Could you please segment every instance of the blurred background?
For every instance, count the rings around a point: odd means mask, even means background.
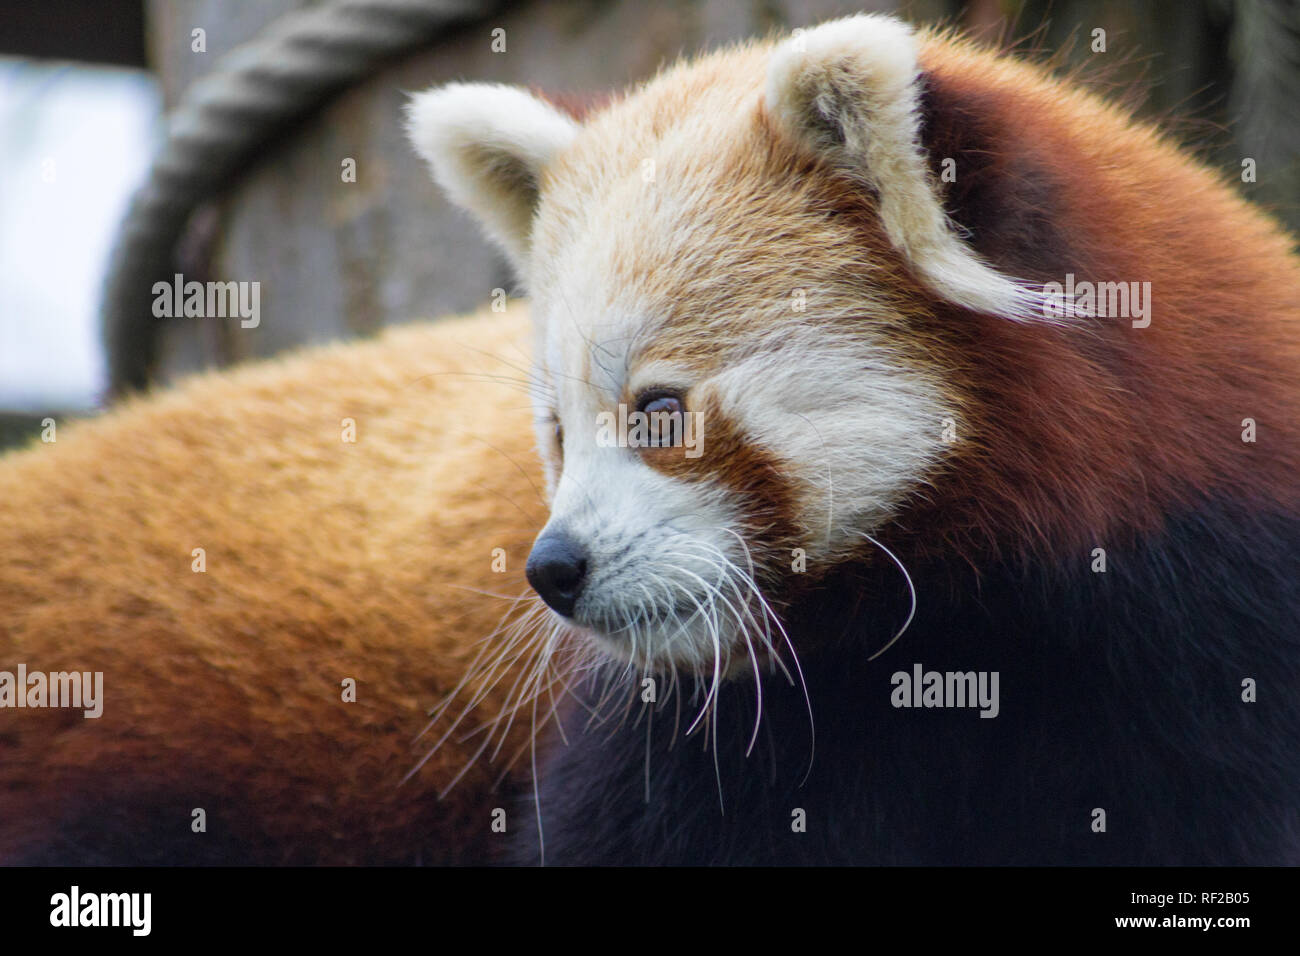
[[[1300,226],[1300,3],[1290,0],[910,0],[852,3],[833,0],[520,0],[0,0],[0,447],[33,441],[44,418],[92,414],[132,391],[299,345],[373,333],[388,324],[474,308],[510,282],[508,271],[467,219],[442,201],[403,138],[401,109],[407,92],[458,77],[516,83],[582,97],[647,77],[679,54],[863,10],[896,12],[915,23],[948,23],[1043,54],[1169,128],[1227,176],[1240,181],[1243,158],[1254,159],[1255,181],[1239,187],[1296,229]],[[260,322],[243,329],[238,318],[154,317],[152,286],[180,272],[186,281],[259,281]],[[1093,50],[1096,28],[1105,29],[1106,52]]]

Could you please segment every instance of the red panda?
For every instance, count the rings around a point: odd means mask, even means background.
[[[429,708],[459,687],[479,655],[505,673],[514,663],[497,649],[530,614],[522,563],[544,515],[526,408],[527,327],[522,307],[507,313],[390,330],[373,342],[314,349],[293,357],[193,379],[181,387],[66,427],[0,463],[0,864],[424,864],[489,862],[503,847],[492,813],[510,802],[528,767],[529,722],[499,723],[509,685],[463,688],[455,710],[422,736]],[[50,707],[33,677],[75,673],[102,676],[94,707]],[[23,671],[23,702],[48,705],[17,709],[13,682]]]
[[[1300,272],[1289,235],[1156,129],[1034,65],[884,17],[858,15],[776,42],[753,42],[678,65],[579,121],[519,88],[467,83],[427,91],[410,106],[411,138],[451,197],[473,212],[516,265],[531,297],[536,418],[550,510],[525,570],[555,616],[535,643],[532,669],[553,684],[543,715],[554,718],[510,858],[558,864],[1208,864],[1300,862],[1300,479],[1297,391]]]

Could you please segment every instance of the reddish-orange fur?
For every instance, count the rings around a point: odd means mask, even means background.
[[[68,710],[0,709],[0,861],[81,862],[440,863],[490,860],[501,840],[490,828],[493,806],[511,807],[512,777],[494,794],[493,783],[528,737],[528,721],[517,721],[494,763],[481,758],[442,802],[435,797],[469,762],[484,736],[452,736],[410,780],[401,783],[442,733],[417,738],[429,709],[454,688],[511,603],[482,593],[523,594],[522,564],[542,516],[525,393],[509,381],[526,357],[526,317],[512,314],[391,330],[376,342],[315,350],[283,360],[192,380],[173,392],[130,404],[98,420],[59,428],[56,442],[8,455],[0,466],[0,669],[103,671],[105,707],[99,720]],[[497,716],[506,683],[489,693],[461,724],[463,734]],[[192,548],[206,548],[207,573],[192,572]],[[191,833],[192,809],[206,810],[207,833]],[[356,421],[356,444],[341,441],[344,418]],[[357,681],[356,703],[342,702],[344,678]],[[506,553],[506,572],[493,572],[493,550]]]
[[[1045,248],[1039,261],[1005,248],[989,250],[1024,279],[1064,282],[1068,270],[1080,280],[1151,282],[1151,326],[1135,329],[1128,318],[1074,319],[1097,327],[1085,336],[1048,325],[1020,325],[972,314],[939,314],[934,360],[960,375],[960,391],[969,397],[976,447],[960,454],[934,507],[934,519],[947,533],[946,542],[991,542],[1010,550],[1091,548],[1128,529],[1152,529],[1175,506],[1222,494],[1293,512],[1300,502],[1300,409],[1296,399],[1300,358],[1300,271],[1290,238],[1264,213],[1222,185],[1222,178],[1116,108],[1051,80],[1035,68],[954,43],[931,40],[922,51],[923,65],[950,112],[946,121],[960,128],[964,110],[982,126],[976,146],[987,163],[973,189],[996,189],[1009,200],[1039,179],[1063,247],[1071,249],[1057,268],[1043,268],[1060,249]],[[1037,210],[1012,204],[1005,211],[1013,234],[1022,217],[1030,234]],[[1258,441],[1242,442],[1244,418],[1257,422]],[[970,132],[959,128],[947,132],[952,147]]]

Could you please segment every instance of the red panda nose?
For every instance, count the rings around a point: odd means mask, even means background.
[[[539,536],[532,549],[525,570],[528,581],[547,604],[558,613],[571,618],[586,578],[587,557],[583,548],[563,532],[549,531]]]

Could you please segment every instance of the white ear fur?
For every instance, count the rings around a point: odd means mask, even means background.
[[[1043,319],[1043,293],[998,272],[957,237],[944,211],[921,145],[919,68],[912,28],[895,18],[877,15],[860,15],[828,22],[789,38],[776,48],[769,63],[765,97],[768,110],[782,128],[873,189],[879,198],[879,212],[887,234],[933,291],[964,307],[1018,319]]]
[[[491,238],[505,250],[522,275],[526,270],[530,236],[542,169],[573,140],[578,125],[558,109],[520,88],[497,84],[475,83],[440,86],[414,96],[407,109],[407,133],[416,150],[430,164],[434,177],[452,200],[477,216]]]

